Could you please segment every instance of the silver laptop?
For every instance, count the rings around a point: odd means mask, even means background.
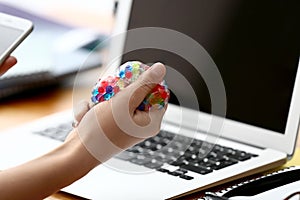
[[[249,175],[282,165],[293,155],[298,132],[300,111],[300,89],[298,68],[299,64],[299,33],[296,12],[293,12],[295,1],[278,2],[270,1],[235,1],[229,2],[193,0],[187,3],[179,0],[157,0],[153,1],[143,0],[119,0],[115,33],[112,37],[109,66],[117,66],[121,63],[130,60],[140,60],[145,63],[162,62],[166,64],[168,70],[166,80],[172,93],[168,109],[164,118],[161,133],[121,153],[104,164],[96,168],[82,179],[63,189],[67,192],[90,199],[168,199],[180,197]],[[42,154],[61,144],[70,128],[73,115],[71,109],[7,131],[0,134],[0,168],[4,169],[19,164]],[[192,52],[185,57],[178,53]]]

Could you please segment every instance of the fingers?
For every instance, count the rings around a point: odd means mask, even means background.
[[[138,78],[138,80],[133,83],[126,88],[125,87],[124,92],[130,95],[129,106],[130,112],[134,112],[136,109],[144,99],[148,93],[150,93],[153,88],[159,83],[162,82],[164,77],[166,73],[166,69],[164,65],[161,63],[156,63],[153,65]]]
[[[162,119],[167,108],[167,104],[163,107],[165,108],[160,108],[153,106],[151,110],[149,112],[145,112],[137,110],[133,117],[134,122],[138,125],[142,127],[151,126],[152,132],[148,137],[156,135],[160,130]]]
[[[90,107],[88,102],[83,100],[84,101],[79,102],[75,108],[74,109],[74,117],[75,119],[73,123],[74,123],[73,126],[76,127],[80,122],[84,115],[89,111]]]
[[[4,61],[0,67],[0,75],[4,74],[5,72],[17,63],[17,59],[15,57],[11,56],[9,57]]]
[[[77,127],[84,116],[88,111],[89,111],[90,107],[88,102],[84,100],[83,100],[79,102],[74,109],[74,122],[73,120],[72,125],[75,129]],[[76,136],[77,135],[73,132],[72,132],[67,136],[68,137],[64,140],[67,141]]]
[[[112,115],[112,120],[121,131],[131,137],[138,138],[142,140],[151,136],[157,132],[160,126],[164,111],[159,111],[159,109],[154,108],[152,113],[150,108],[150,112],[140,111],[137,108],[145,98],[157,84],[162,82],[166,73],[166,69],[164,65],[160,63],[156,63],[141,75],[136,81],[125,88],[120,93],[110,100],[110,104]]]

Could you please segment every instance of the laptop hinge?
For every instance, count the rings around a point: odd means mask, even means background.
[[[300,121],[300,117],[299,115],[298,120],[297,133],[294,143],[294,149],[292,153],[293,154],[288,154],[288,156],[287,156],[289,160],[292,159],[292,158],[294,154],[296,149],[297,143],[299,136],[299,131]]]

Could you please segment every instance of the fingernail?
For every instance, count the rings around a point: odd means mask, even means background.
[[[75,128],[78,126],[78,122],[75,118],[74,121],[72,123],[72,127]]]
[[[150,72],[153,76],[154,78],[158,79],[162,79],[165,75],[166,71],[165,66],[161,63],[157,63],[153,64],[150,68]]]

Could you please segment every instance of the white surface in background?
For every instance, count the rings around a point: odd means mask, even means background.
[[[70,71],[73,67],[74,63],[76,63],[80,66],[86,61],[88,53],[84,52],[76,52],[70,55],[66,54],[63,54],[59,57],[56,51],[57,42],[61,41],[61,40],[59,30],[46,30],[44,35],[42,30],[39,30],[39,34],[31,35],[11,54],[18,58],[18,63],[3,76],[1,77],[3,78],[17,75],[28,74],[39,71],[60,71]],[[44,16],[55,8],[63,8],[61,9],[69,8],[69,10],[79,10],[91,14],[111,14],[113,10],[114,0],[44,0],[40,1],[32,0],[0,0],[0,3],[5,3],[23,9],[32,13]],[[82,37],[87,37],[84,33]],[[87,32],[87,30],[83,30],[83,32]],[[61,36],[65,38],[63,33]]]
[[[91,13],[98,13],[100,12],[111,13],[113,9],[114,0],[44,0],[40,1],[34,0],[0,0],[0,2],[4,2],[7,3],[36,12],[41,14],[50,7],[55,7],[53,6],[62,7],[71,7],[86,10]]]

